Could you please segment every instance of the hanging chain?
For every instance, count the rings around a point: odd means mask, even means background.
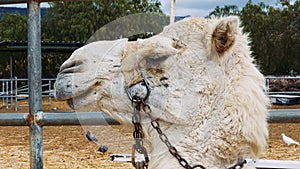
[[[187,169],[194,169],[199,168],[204,169],[206,168],[201,165],[197,165],[192,167],[192,166],[188,164],[187,160],[182,157],[178,152],[176,148],[171,144],[168,138],[165,133],[164,134],[160,128],[160,125],[158,121],[152,117],[151,112],[152,112],[149,105],[145,103],[145,101],[148,97],[150,94],[150,88],[148,84],[144,79],[139,85],[145,87],[146,94],[143,98],[137,94],[141,94],[140,93],[135,91],[140,89],[140,87],[135,88],[135,86],[132,87],[134,90],[131,91],[130,88],[125,88],[126,91],[128,96],[132,102],[132,103],[134,107],[134,112],[132,118],[132,122],[134,126],[135,129],[133,133],[133,136],[135,140],[135,144],[133,145],[132,154],[132,165],[137,169],[141,169],[148,168],[149,157],[146,149],[143,144],[143,140],[144,136],[142,127],[141,122],[141,108],[151,120],[151,124],[154,129],[156,130],[159,135],[159,137],[164,144],[168,147],[169,151],[178,161],[181,166]],[[135,159],[135,154],[136,150],[139,153],[144,155],[145,160],[140,162],[136,162]]]
[[[135,140],[135,144],[133,145],[132,152],[132,161],[131,159],[132,164],[135,168],[140,169],[148,168],[149,157],[146,149],[143,144],[143,141],[144,135],[141,123],[141,116],[140,112],[141,108],[141,102],[133,102],[134,106],[134,113],[132,117],[132,122],[134,126],[135,129],[133,133],[133,136]],[[137,162],[135,160],[135,152],[137,151],[139,153],[144,155],[145,161]]]
[[[178,161],[181,166],[186,169],[194,169],[198,168],[205,169],[205,167],[201,165],[199,165],[191,166],[187,161],[187,160],[180,155],[177,150],[171,143],[168,138],[166,134],[161,130],[160,125],[157,119],[156,118],[155,120],[151,114],[152,112],[150,107],[149,104],[142,102],[142,106],[143,110],[146,114],[151,120],[151,123],[152,127],[156,130],[159,135],[160,140],[166,145],[171,155],[175,157]]]
[[[203,169],[207,169],[202,165],[198,165],[192,166],[188,163],[186,159],[181,156],[177,150],[171,143],[168,138],[166,134],[161,130],[160,125],[157,119],[153,118],[152,113],[152,111],[149,104],[145,103],[145,101],[149,95],[150,93],[150,89],[147,82],[145,81],[141,81],[142,85],[146,87],[147,93],[147,95],[143,98],[137,95],[133,95],[133,96],[128,92],[128,88],[126,88],[126,91],[134,107],[134,112],[132,118],[132,122],[134,126],[135,129],[133,133],[133,136],[135,140],[135,144],[133,145],[132,152],[132,159],[131,161],[133,166],[137,169],[143,169],[148,168],[149,158],[149,156],[146,149],[143,144],[143,141],[144,135],[141,123],[141,109],[151,120],[151,124],[152,126],[157,132],[161,141],[166,145],[171,155],[175,157],[178,161],[181,166],[186,169],[196,169],[198,168]],[[231,167],[227,169],[231,169],[242,168],[245,163],[247,163],[246,160],[242,160],[232,167]],[[135,152],[137,152],[144,155],[145,160],[136,162],[135,159]]]

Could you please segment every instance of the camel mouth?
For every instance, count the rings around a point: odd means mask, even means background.
[[[93,89],[89,88],[88,90],[83,93],[82,93],[78,95],[75,94],[73,97],[67,98],[65,99],[69,107],[74,110],[77,110],[84,106],[88,105],[90,102],[94,102],[94,98],[93,100],[87,98],[93,98],[90,96],[93,96]]]
[[[54,89],[55,97],[56,99],[62,101],[70,99],[79,98],[84,98],[92,92],[93,85],[95,85],[95,83],[92,79],[88,79],[83,82],[79,84],[76,84],[78,80],[78,75],[74,74],[71,74],[59,73],[57,77],[57,79],[54,85]],[[86,96],[85,97],[81,97],[84,96]]]

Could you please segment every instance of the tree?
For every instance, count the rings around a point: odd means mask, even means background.
[[[27,35],[27,19],[26,17],[19,14],[3,14],[3,15],[0,21],[0,39],[3,40],[11,40],[26,41],[28,37],[23,35]]]
[[[253,56],[257,59],[258,65],[260,65],[262,70],[266,72],[266,68],[270,63],[270,58],[273,58],[272,57],[269,50],[271,47],[270,40],[268,37],[268,31],[270,31],[271,30],[266,27],[270,26],[272,26],[267,23],[268,22],[267,11],[269,7],[262,3],[258,4],[260,5],[252,4],[250,0],[242,10],[241,9],[240,16],[244,30],[244,31],[250,33],[251,41],[251,48],[253,52]]]
[[[296,1],[292,5],[289,0],[280,0],[279,6],[275,7],[267,5],[262,2],[254,5],[251,0],[249,0],[247,4],[243,7],[241,11],[237,11],[237,8],[233,6],[229,6],[221,7],[217,6],[214,11],[211,12],[208,17],[218,17],[236,14],[240,17],[245,32],[249,33],[251,40],[251,50],[253,51],[253,55],[264,74],[286,74],[292,70],[300,72],[300,59],[299,55],[300,41],[300,1]]]
[[[252,4],[248,2],[244,8],[242,9],[240,17],[243,22],[244,29],[246,32],[250,32],[250,36],[252,40],[252,49],[253,53],[262,69],[265,74],[287,74],[291,70],[300,71],[300,61],[298,53],[298,49],[300,48],[299,37],[300,39],[299,18],[300,10],[299,1],[296,1],[293,6],[289,1],[283,0],[280,7],[272,7],[261,3],[257,5]]]
[[[136,30],[137,25],[131,23],[139,20],[146,23],[149,22],[149,18],[147,18],[143,15],[130,19],[133,17],[121,18],[124,16],[140,13],[148,13],[152,12],[162,14],[160,7],[161,3],[157,0],[89,0],[87,1],[79,1],[71,2],[65,1],[49,3],[50,7],[46,14],[46,19],[42,23],[42,37],[44,41],[71,41],[90,42],[98,40],[107,40],[129,37],[129,39],[148,36],[150,34],[140,34],[136,36],[134,34],[123,30]],[[60,66],[69,56],[69,54],[51,54],[43,54],[42,65],[43,63],[43,77],[56,76]],[[147,28],[151,28],[151,25],[147,24]],[[162,23],[159,27],[163,28]],[[107,25],[107,24],[112,22],[112,24]],[[119,21],[123,24],[118,24]],[[155,24],[160,24],[160,21]],[[93,38],[89,38],[93,35]]]
[[[119,18],[127,15],[139,13],[151,12],[162,13],[160,7],[161,3],[157,0],[88,0],[90,1],[78,2],[58,2],[50,3],[50,8],[46,14],[46,18],[47,18],[43,24],[44,29],[43,34],[43,39],[48,40],[71,41],[86,41],[92,35],[100,28],[106,24]]]
[[[3,14],[0,21],[0,41],[4,40],[9,41],[26,41],[27,39],[27,20],[26,16],[23,16],[19,14]],[[13,70],[15,75],[20,75],[21,73],[24,77],[24,73],[27,70],[26,53],[20,53],[20,52],[12,54],[12,53],[5,52],[1,52],[0,55],[0,71],[1,69],[0,77],[6,77],[6,78],[10,76],[10,57],[8,57],[14,55],[13,66]]]
[[[226,5],[223,7],[218,7],[220,6],[215,7],[214,11],[210,12],[208,16],[207,17],[207,18],[218,17],[216,18],[221,17],[232,15],[239,15],[239,11],[238,6],[234,5]]]

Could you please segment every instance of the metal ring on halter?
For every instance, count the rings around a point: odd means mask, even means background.
[[[125,87],[125,92],[126,90],[127,95],[132,102],[136,103],[140,103],[148,98],[150,94],[150,88],[148,83],[143,79],[142,81],[136,84],[134,84],[129,87]]]

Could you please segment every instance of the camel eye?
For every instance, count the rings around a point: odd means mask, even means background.
[[[163,62],[169,57],[167,56],[156,56],[154,57],[148,57],[146,58],[146,62],[149,64],[158,64]]]

